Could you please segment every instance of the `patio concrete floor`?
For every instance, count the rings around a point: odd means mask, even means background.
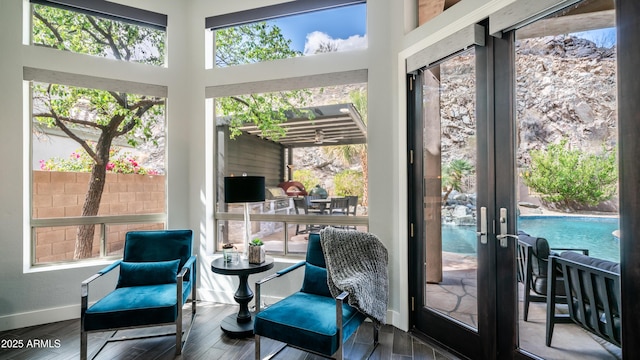
[[[546,359],[580,359],[584,360],[607,359],[622,359],[621,349],[584,330],[575,324],[555,324],[551,348],[545,345],[546,317],[546,303],[530,303],[528,321],[523,321],[523,287],[519,283],[519,337],[520,349]],[[443,263],[444,271],[442,284],[426,284],[427,306],[469,325],[477,328],[477,297],[476,264],[475,257],[449,253],[443,253]]]

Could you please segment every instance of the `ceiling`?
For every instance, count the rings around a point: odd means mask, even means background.
[[[608,28],[615,26],[615,8],[613,0],[585,0],[577,4],[569,7],[548,18],[537,21],[531,24],[519,29],[516,33],[517,38],[520,39],[549,36],[549,35],[564,34]]]
[[[334,145],[362,144],[367,142],[367,134],[366,127],[359,113],[351,103],[319,106],[300,109],[304,111],[309,109],[313,114],[313,119],[291,115],[286,122],[279,125],[286,129],[286,135],[275,141],[287,147],[336,146]],[[260,132],[254,124],[248,124],[240,128],[245,133],[260,136]]]

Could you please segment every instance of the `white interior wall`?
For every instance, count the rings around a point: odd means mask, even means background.
[[[25,121],[30,107],[23,85],[23,66],[114,79],[168,86],[170,99],[167,106],[168,126],[167,148],[170,170],[167,175],[169,207],[179,210],[169,212],[169,227],[187,227],[189,223],[189,145],[189,127],[184,125],[190,119],[187,86],[188,81],[184,76],[187,71],[188,57],[182,55],[189,51],[187,42],[182,40],[186,33],[168,31],[168,58],[172,59],[171,67],[163,68],[116,61],[24,45],[28,39],[23,21],[28,24],[28,0],[8,0],[0,2],[0,49],[0,109],[0,122],[3,126],[0,132],[0,157],[5,164],[1,172],[0,201],[0,243],[2,256],[0,267],[0,330],[4,330],[80,317],[80,283],[109,262],[102,261],[34,269],[29,268],[29,233],[28,224],[30,208],[28,201],[30,165],[28,140],[31,135]],[[129,5],[169,14],[169,26],[178,29],[186,27],[187,13],[182,3],[169,0],[146,1],[128,1]],[[111,274],[91,288],[90,294],[97,299],[114,286],[117,274]]]
[[[232,295],[237,285],[236,278],[214,275],[210,271],[212,237],[211,220],[212,188],[210,172],[213,168],[212,141],[206,131],[212,120],[206,110],[205,87],[361,69],[369,69],[369,151],[370,231],[378,235],[389,249],[390,295],[388,322],[404,330],[408,329],[408,294],[406,188],[404,59],[446,34],[486,17],[485,13],[512,1],[465,0],[457,5],[461,10],[445,13],[428,24],[404,35],[407,30],[406,22],[415,20],[407,14],[416,10],[410,1],[369,0],[367,15],[369,46],[367,50],[348,53],[330,54],[222,69],[205,70],[204,37],[204,17],[266,5],[264,1],[256,0],[237,2],[221,1],[121,0],[117,2],[168,14],[168,68],[158,68],[136,64],[124,64],[114,61],[23,45],[23,10],[26,0],[1,0],[0,5],[0,81],[0,125],[0,159],[2,164],[0,194],[0,244],[2,251],[0,266],[0,331],[9,329],[79,317],[80,282],[104,266],[105,261],[56,267],[45,271],[35,271],[24,264],[28,256],[28,231],[22,226],[29,217],[29,205],[25,206],[23,197],[28,188],[28,170],[29,132],[24,123],[24,114],[28,107],[23,96],[22,67],[25,66],[168,86],[168,215],[170,228],[188,227],[194,229],[199,260],[199,294],[201,298],[233,303]],[[266,289],[265,296],[275,297],[298,289],[302,277],[298,277]],[[113,286],[114,277],[91,289],[97,297]],[[274,271],[285,267],[293,261],[279,258]],[[251,283],[266,274],[250,277]]]

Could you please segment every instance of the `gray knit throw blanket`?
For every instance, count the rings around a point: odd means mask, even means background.
[[[347,303],[372,319],[377,327],[386,323],[386,317],[388,298],[388,251],[376,236],[370,233],[348,230],[344,230],[327,227],[320,232],[320,239],[326,261],[328,276],[328,287],[334,299],[344,291],[350,292]]]

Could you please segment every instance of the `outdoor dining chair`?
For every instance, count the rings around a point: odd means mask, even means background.
[[[293,198],[296,215],[321,214],[318,212],[311,212],[308,206],[305,198]],[[319,231],[322,227],[318,225],[308,224],[296,224],[296,235]]]
[[[349,211],[349,199],[345,197],[340,197],[342,198],[331,198],[329,213],[331,215],[348,215]]]
[[[523,320],[527,322],[528,318],[529,306],[531,302],[547,302],[547,297],[548,293],[547,284],[553,276],[557,279],[556,303],[566,303],[566,298],[563,281],[563,274],[555,268],[553,274],[548,274],[548,256],[555,254],[552,250],[557,251],[577,251],[582,252],[585,256],[589,254],[588,249],[550,248],[548,241],[544,238],[532,236],[522,231],[518,231],[518,281],[524,284],[524,305]]]

